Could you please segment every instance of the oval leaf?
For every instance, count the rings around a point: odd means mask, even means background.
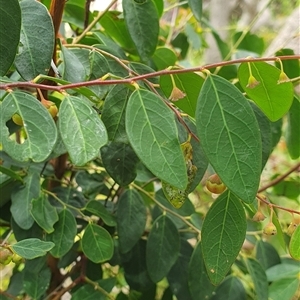
[[[103,262],[108,260],[112,257],[114,248],[113,241],[109,233],[103,228],[95,224],[88,224],[86,228],[83,236],[81,241],[81,245],[83,252],[92,262],[97,263]]]
[[[291,240],[290,238],[289,249],[290,255],[296,260],[300,261],[300,226],[299,224],[296,229],[292,235]]]
[[[11,246],[14,252],[15,252],[20,256],[26,259],[33,259],[37,257],[43,256],[54,247],[54,243],[50,242],[43,241],[39,239],[35,238],[30,238],[18,242]]]
[[[136,153],[149,170],[155,175],[168,183],[180,189],[185,189],[187,185],[187,173],[184,159],[179,142],[177,128],[173,113],[158,96],[146,90],[137,90],[130,96],[126,111],[126,131],[131,144]]]
[[[99,154],[99,150],[107,141],[107,135],[105,127],[97,113],[84,99],[72,96],[66,96],[60,107],[58,123],[62,139],[68,151],[73,163],[77,165],[83,165],[95,157]]]
[[[154,222],[148,238],[146,253],[146,258],[147,268],[149,275],[153,282],[158,282],[166,276],[178,257],[180,244],[179,235],[178,231],[176,227],[172,221],[165,215],[160,215]]]
[[[19,43],[21,26],[21,11],[20,6],[18,0],[11,0],[7,6],[7,0],[0,0],[1,13],[0,24],[0,76],[4,76],[14,61]]]
[[[125,22],[131,37],[142,60],[147,61],[150,56],[154,53],[158,41],[159,27],[159,19],[157,10],[155,5],[152,0],[134,1],[136,0],[123,0],[122,2]]]
[[[35,98],[29,94],[21,92],[12,92],[5,97],[1,105],[0,116],[0,134],[2,138],[3,149],[13,158],[18,161],[26,161],[31,159],[35,162],[40,162],[45,160],[50,154],[56,142],[57,136],[57,129],[52,117],[45,107]],[[18,114],[22,118],[26,135],[24,142],[19,144],[14,140],[10,139],[10,135],[6,123],[14,114]]]
[[[126,190],[119,199],[117,211],[117,223],[118,233],[121,253],[127,253],[135,245],[142,235],[145,229],[146,221],[146,208],[144,202],[142,198],[138,192],[134,190]]]
[[[210,208],[205,218],[202,229],[202,248],[204,261],[211,281],[214,285],[218,285],[223,280],[237,256],[241,248],[245,238],[246,232],[246,219],[244,209],[239,199],[229,191],[227,191],[220,195]]]
[[[247,94],[258,106],[270,120],[274,122],[283,117],[288,112],[293,100],[294,91],[292,82],[279,82],[281,71],[275,67],[265,62],[253,62],[251,63],[245,63],[241,64],[238,70],[238,75],[241,86]],[[250,75],[249,68],[251,68],[252,75],[254,76],[253,82],[249,82]]]
[[[41,74],[47,74],[49,70],[53,53],[55,36],[54,35],[54,30],[51,17],[46,7],[41,3],[37,1],[25,0],[20,2],[22,14],[22,22],[21,35],[19,49],[15,62],[18,71],[25,80],[30,80]]]
[[[188,0],[188,3],[196,20],[199,22],[201,21],[202,13],[202,0]]]
[[[254,113],[248,101],[237,88],[221,77],[214,75],[207,76],[207,78],[201,90],[198,101],[196,115],[196,124],[201,144],[211,164],[222,180],[227,187],[229,189],[245,202],[250,203],[254,200],[259,186],[262,159],[261,140],[259,129]]]

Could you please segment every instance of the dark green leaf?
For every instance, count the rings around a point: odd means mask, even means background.
[[[8,6],[6,0],[1,0],[0,3],[1,10],[0,21],[0,76],[4,76],[14,61],[19,43],[21,26],[21,11],[20,6],[18,0],[14,0],[10,1]]]
[[[155,5],[152,0],[145,0],[141,2],[136,1],[132,0],[123,0],[122,2],[125,22],[128,29],[130,35],[135,45],[140,56],[143,61],[147,61],[150,56],[154,53],[158,41],[159,27],[159,21],[158,12]]]
[[[43,241],[39,239],[35,238],[28,238],[30,239],[23,240],[11,245],[12,250],[22,257],[26,259],[33,259],[37,257],[43,256],[54,247],[54,243],[50,242]]]
[[[72,213],[67,209],[63,209],[58,215],[59,220],[54,226],[54,232],[48,235],[47,239],[53,242],[55,245],[50,252],[54,257],[61,257],[67,253],[71,248],[73,246],[75,237],[77,232],[76,221]]]
[[[265,270],[273,266],[281,263],[281,261],[277,251],[276,250],[270,243],[261,240],[257,242],[256,249],[256,258],[260,264],[263,268]]]
[[[201,141],[201,145],[215,171],[216,171],[225,185],[230,190],[245,202],[250,203],[254,201],[258,188],[260,179],[261,167],[261,139],[257,122],[250,104],[237,88],[221,77],[214,75],[209,75],[206,80],[201,90],[198,101],[196,115],[196,123],[199,137]]]
[[[60,104],[59,121],[58,119],[60,133],[63,141],[69,153],[73,163],[77,165],[82,165],[89,161],[98,155],[100,147],[107,143],[107,134],[104,125],[95,110],[83,99],[72,96],[66,96],[61,105]]]
[[[22,175],[24,174],[19,175],[20,173],[21,172],[17,172],[9,168],[3,167],[5,166],[0,165],[0,171],[2,174],[0,175],[7,175],[11,178],[15,180],[20,181],[22,184],[23,182]],[[0,181],[1,185],[3,181],[2,182],[0,178]]]
[[[284,71],[290,79],[294,78],[299,76],[300,71],[300,67],[299,60],[297,59],[293,60],[285,60],[281,61],[283,68]],[[277,56],[294,55],[295,55],[294,51],[291,49],[282,49],[278,51],[277,51],[275,55]],[[280,68],[280,63],[276,61],[276,64],[277,68]]]
[[[210,208],[205,218],[202,229],[202,248],[204,261],[207,269],[208,274],[212,283],[216,285],[220,283],[224,278],[235,260],[241,248],[245,238],[246,232],[246,219],[244,209],[239,199],[230,192],[227,191],[220,195]]]
[[[171,269],[168,275],[167,274],[167,279],[169,283],[170,288],[175,296],[176,296],[178,300],[193,300],[189,287],[188,278],[188,273],[190,260],[192,255],[193,249],[189,243],[185,240],[181,238],[181,244],[179,256],[176,262]]]
[[[178,230],[174,224],[169,217],[165,215],[162,215],[153,222],[152,228],[148,237],[146,256],[147,268],[149,275],[153,282],[158,282],[164,278],[168,273],[171,268],[177,259],[179,252],[180,243]]]
[[[273,190],[275,195],[282,196],[292,199],[296,200],[299,198],[300,190],[300,184],[299,180],[295,179],[297,180],[284,180],[279,182],[278,184],[274,185]]]
[[[171,49],[163,47],[159,47],[161,48],[157,48],[152,58],[157,69],[160,70],[165,69],[176,64],[177,59],[176,55]]]
[[[229,276],[218,286],[215,292],[215,295],[210,299],[213,300],[246,300],[246,292],[244,287],[240,280],[238,278],[231,276]]]
[[[57,136],[56,126],[51,115],[43,105],[34,97],[28,93],[20,92],[10,92],[4,99],[1,104],[1,114],[0,118],[1,122],[0,127],[0,134],[2,138],[3,150],[10,154],[11,157],[18,161],[26,161],[30,159],[36,162],[44,161],[50,154],[56,142]],[[26,133],[26,137],[22,143],[18,143],[10,137],[9,131],[6,123],[14,114],[18,114],[22,118],[24,126],[24,130]]]
[[[145,165],[153,174],[170,184],[180,189],[185,189],[187,185],[187,176],[186,167],[182,151],[178,139],[177,127],[175,121],[173,113],[158,96],[146,90],[139,89],[132,94],[129,99],[126,111],[126,131],[131,144],[136,153]]]
[[[25,271],[23,275],[23,288],[25,293],[33,299],[40,299],[41,296],[45,293],[49,286],[51,277],[51,273],[49,269],[47,268],[43,269],[38,273],[34,273],[29,271]]]
[[[116,221],[114,217],[115,216],[112,216],[101,202],[101,201],[100,201],[93,200],[89,201],[85,208],[85,210],[86,210],[97,216],[103,220],[103,222],[109,226],[116,226]]]
[[[41,74],[47,74],[49,70],[53,52],[55,36],[54,35],[54,30],[51,17],[46,7],[38,1],[24,0],[20,2],[22,14],[22,21],[21,34],[18,54],[17,54],[15,62],[18,71],[25,80],[30,80]]]
[[[139,193],[135,190],[131,189],[125,191],[121,196],[118,203],[117,212],[117,224],[119,240],[121,252],[124,253],[128,252],[135,245],[142,235],[145,229],[146,221],[146,208],[143,200]]]
[[[251,52],[253,56],[258,55],[256,54],[262,55],[264,50],[264,39],[256,35],[249,32],[245,35],[245,33],[241,31],[240,32],[236,32],[233,37],[233,41],[235,45],[238,41],[239,42],[237,48],[249,52],[249,56]]]
[[[108,174],[121,186],[125,186],[132,182],[136,177],[137,173],[136,172],[137,165],[139,162],[139,160],[135,153],[129,144],[118,142],[110,142],[109,144],[102,147],[101,150],[101,156],[103,164]]]
[[[54,231],[53,225],[58,221],[58,215],[56,209],[50,204],[48,199],[48,195],[43,193],[39,198],[35,199],[32,200],[31,205],[31,214],[38,225],[44,230],[48,233],[50,233]]]
[[[81,245],[83,252],[92,262],[97,263],[103,262],[108,260],[112,257],[113,253],[113,241],[109,233],[103,228],[95,224],[88,224],[85,229],[81,242]]]
[[[238,75],[240,84],[249,97],[253,100],[269,119],[274,122],[283,117],[288,111],[292,103],[294,94],[293,85],[291,82],[279,82],[280,78],[280,70],[273,66],[265,62],[256,62],[254,63],[245,63],[241,64],[238,70]],[[252,76],[254,76],[253,82],[249,82],[250,74],[249,68],[251,68]]]
[[[289,153],[292,159],[296,159],[299,158],[300,154],[300,105],[300,101],[296,96],[294,99],[291,107],[288,114],[288,120],[285,138]]]
[[[189,7],[190,7],[195,18],[199,23],[201,21],[202,13],[202,0],[188,0]]]
[[[19,189],[14,190],[11,196],[12,200],[11,211],[13,217],[16,223],[23,229],[28,229],[34,224],[34,220],[30,213],[32,199],[39,197],[40,189],[40,177],[38,173],[30,173],[25,177],[24,181],[25,185],[20,187]]]
[[[258,300],[259,299],[264,300],[268,300],[268,283],[266,274],[261,265],[255,260],[251,258],[248,258],[246,262],[247,262],[247,267],[249,271],[249,273],[253,281],[254,285],[255,294]]]
[[[200,241],[196,246],[194,250],[189,263],[188,276],[188,281],[191,294],[193,299],[198,300],[203,300],[210,299],[214,292],[215,288],[211,283],[207,274],[202,254],[202,249]],[[227,298],[230,299],[232,298]]]

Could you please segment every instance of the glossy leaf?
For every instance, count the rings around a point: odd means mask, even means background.
[[[166,215],[162,215],[153,222],[152,228],[148,237],[146,256],[147,268],[149,275],[153,282],[158,282],[166,276],[178,257],[180,244],[179,236],[178,231],[176,227],[172,221]]]
[[[72,96],[66,96],[60,106],[59,118],[58,120],[60,133],[63,141],[67,149],[73,163],[77,165],[82,165],[97,156],[101,147],[107,143],[107,134],[104,125],[96,112],[85,100]]]
[[[220,195],[210,208],[205,218],[202,229],[202,246],[203,256],[207,271],[210,279],[213,284],[217,285],[223,280],[237,256],[241,248],[245,238],[246,230],[246,219],[244,209],[239,199],[229,191],[227,191]]]
[[[54,243],[50,242],[43,241],[36,238],[30,238],[18,242],[12,245],[11,246],[14,252],[15,252],[22,257],[26,259],[33,259],[37,257],[43,256],[54,247]]]
[[[170,288],[177,299],[191,300],[193,299],[189,288],[188,277],[189,264],[193,249],[189,243],[186,240],[182,239],[181,240],[180,252],[177,260],[171,269],[168,275],[167,274],[167,279],[169,283]]]
[[[146,221],[146,208],[143,200],[139,193],[135,190],[130,189],[125,191],[121,196],[118,203],[117,212],[117,227],[121,252],[124,253],[128,252],[135,245],[142,235],[145,229]]]
[[[174,100],[173,103],[178,107],[189,115],[193,117],[195,116],[197,101],[199,93],[204,82],[204,79],[200,75],[193,73],[187,73],[183,74],[179,74],[173,75],[172,74],[175,85],[178,89],[184,93],[183,97],[182,99]],[[160,87],[164,92],[166,96],[170,98],[172,95],[173,88],[174,88],[171,77],[170,75],[160,76]]]
[[[297,226],[296,230],[294,232],[291,237],[289,245],[289,251],[292,258],[296,260],[300,261],[300,226]]]
[[[295,97],[289,112],[288,113],[288,120],[285,138],[286,138],[286,142],[289,153],[292,159],[296,159],[299,158],[300,154],[300,117],[299,119],[300,113],[300,101],[299,99]]]
[[[14,61],[19,43],[20,38],[21,22],[21,11],[20,6],[18,0],[11,0],[8,6],[6,0],[1,0],[0,3],[1,10],[0,27],[0,76],[4,76]]]
[[[281,263],[281,262],[280,258],[275,248],[269,243],[261,240],[257,242],[256,249],[256,258],[260,264],[263,268],[265,270],[273,266]]]
[[[10,154],[11,157],[18,161],[27,161],[30,159],[36,162],[44,161],[50,154],[56,142],[57,136],[56,126],[51,115],[43,105],[34,97],[29,94],[22,92],[11,92],[2,101],[0,114],[0,134],[2,138],[3,150]],[[26,135],[24,142],[18,143],[9,137],[10,135],[6,123],[14,114],[18,114],[22,118]]]
[[[85,210],[86,210],[97,216],[103,220],[103,222],[109,226],[116,226],[116,221],[114,217],[114,216],[111,215],[105,207],[100,201],[92,200],[88,202],[85,208]]]
[[[194,249],[191,259],[189,263],[188,276],[188,281],[191,294],[193,299],[202,300],[210,299],[214,292],[215,288],[210,281],[206,270],[203,258],[202,251],[201,243],[199,242]],[[230,299],[232,298],[227,298]]]
[[[46,231],[44,232],[50,233],[54,231],[53,225],[58,221],[58,215],[56,210],[49,202],[47,194],[41,194],[41,196],[36,199],[31,200],[31,211],[30,211],[32,216],[38,225]]]
[[[294,94],[292,82],[278,82],[280,78],[280,70],[265,62],[256,62],[254,63],[245,63],[241,64],[238,70],[238,75],[241,86],[247,94],[258,106],[270,120],[274,122],[283,117],[288,111],[292,103]],[[248,68],[250,68],[255,81],[251,87],[252,83],[249,84],[250,73]]]
[[[111,89],[111,90],[108,94],[105,100],[102,115],[102,120],[105,125],[106,126],[109,140],[121,142],[127,142],[128,140],[125,129],[125,111],[128,99],[131,93],[128,87],[124,85],[117,85]]]
[[[188,0],[189,7],[190,7],[193,14],[197,21],[200,22],[202,17],[202,0]]]
[[[267,277],[265,272],[259,263],[255,260],[251,258],[248,258],[246,262],[247,262],[247,267],[252,280],[254,284],[254,288],[256,297],[259,299],[264,300],[268,300],[268,284]]]
[[[18,52],[15,62],[18,71],[25,80],[30,80],[41,74],[47,74],[49,70],[54,48],[54,42],[55,38],[54,34],[54,30],[51,17],[46,7],[41,3],[37,1],[25,0],[20,2],[20,4],[22,15],[22,23],[20,41]]]
[[[108,260],[112,257],[113,253],[113,241],[110,235],[104,228],[99,226],[95,224],[88,224],[85,229],[84,234],[81,241],[81,245],[83,252],[92,262],[97,263],[103,262]]]
[[[250,104],[237,88],[221,77],[214,75],[209,75],[206,80],[201,90],[198,101],[196,113],[196,124],[201,145],[211,164],[225,185],[237,196],[247,203],[251,203],[255,198],[258,188],[261,170],[261,139],[257,122]]]
[[[25,177],[24,182],[25,185],[20,187],[19,189],[14,190],[11,196],[12,200],[12,204],[10,209],[13,217],[16,223],[23,229],[29,229],[33,225],[34,221],[33,217],[30,213],[32,199],[38,198],[40,191],[40,178],[38,173],[30,173]]]
[[[280,280],[279,280],[272,283],[269,287],[269,299],[276,300],[289,300],[293,299],[293,298],[299,290],[299,283],[300,283],[298,278],[285,278]]]
[[[51,275],[50,269],[46,268],[45,268],[38,272],[24,272],[23,282],[23,286],[24,292],[28,294],[32,299],[40,299],[48,289],[50,283]]]
[[[218,286],[215,292],[215,295],[211,298],[209,299],[214,300],[229,300],[227,299],[234,300],[246,300],[246,292],[244,287],[240,280],[236,277],[232,276],[229,276]]]
[[[55,245],[50,252],[54,257],[61,257],[67,253],[71,248],[73,246],[75,237],[77,233],[77,226],[75,218],[71,212],[67,209],[63,209],[58,215],[59,220],[55,224],[53,233],[49,234],[47,238],[48,240],[52,241]]]
[[[132,182],[136,177],[137,173],[136,170],[139,160],[135,153],[129,144],[118,142],[110,142],[109,144],[102,147],[101,150],[101,156],[103,164],[108,174],[121,186],[125,186]]]
[[[148,169],[156,176],[177,188],[181,189],[185,189],[187,185],[187,178],[185,162],[180,146],[177,135],[177,129],[173,113],[158,96],[146,90],[137,90],[130,96],[126,111],[126,131],[131,144],[136,153]]]
[[[130,35],[136,47],[140,57],[143,61],[147,61],[150,56],[154,53],[158,41],[159,27],[159,21],[158,12],[155,5],[152,0],[137,1],[131,0],[123,0],[122,3],[124,15],[125,22]]]

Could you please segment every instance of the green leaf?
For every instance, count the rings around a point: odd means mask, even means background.
[[[168,273],[171,268],[176,261],[178,257],[180,244],[179,235],[177,228],[168,216],[162,215],[154,221],[148,238],[146,254],[146,258],[147,268],[149,275],[153,282],[158,282],[164,278]]]
[[[210,208],[205,218],[202,229],[202,248],[204,260],[211,282],[216,285],[220,283],[224,278],[235,260],[241,248],[245,238],[246,230],[246,221],[244,209],[239,199],[229,191],[227,191],[220,195]]]
[[[50,242],[43,241],[39,239],[35,238],[30,238],[18,242],[12,245],[11,247],[14,252],[15,252],[20,256],[26,259],[33,259],[37,257],[43,256],[54,247],[54,243]]]
[[[130,35],[136,47],[140,57],[143,61],[147,61],[148,59],[155,51],[158,40],[159,30],[159,21],[158,12],[155,5],[152,0],[137,1],[133,0],[123,0],[122,3],[124,15],[125,22]]]
[[[77,165],[82,165],[94,158],[99,154],[99,150],[107,141],[107,134],[104,125],[95,110],[83,99],[67,95],[60,105],[58,124],[62,139],[68,151],[73,163]]]
[[[265,270],[273,266],[281,263],[281,261],[277,251],[270,243],[260,240],[257,242],[256,249],[256,258],[263,268]]]
[[[47,290],[49,286],[51,277],[51,273],[49,269],[47,268],[43,269],[38,273],[34,273],[29,271],[25,271],[23,275],[23,288],[25,293],[32,299],[40,299],[40,297],[44,295],[44,294]]]
[[[289,245],[289,251],[292,258],[296,260],[300,261],[300,226],[297,226],[296,230],[294,232],[291,237]]]
[[[2,138],[3,150],[10,154],[11,157],[18,161],[26,161],[31,159],[35,162],[42,162],[49,156],[56,142],[57,136],[56,126],[51,115],[43,105],[35,98],[29,94],[22,92],[10,92],[4,99],[0,105],[1,109],[0,122],[0,134]],[[18,114],[22,118],[26,135],[25,139],[21,144],[10,138],[9,130],[6,123],[14,114]]]
[[[147,215],[146,214],[146,208],[143,200],[139,193],[135,190],[131,189],[125,191],[121,196],[118,203],[117,214],[117,226],[121,253],[127,253],[135,245],[142,235],[145,229]]]
[[[275,122],[284,116],[290,108],[293,100],[294,91],[292,82],[278,82],[280,78],[280,70],[273,66],[272,66],[265,62],[256,62],[254,63],[245,63],[241,64],[238,70],[238,75],[241,86],[247,94],[258,106],[271,121]],[[257,82],[251,83],[248,87],[250,75],[249,67],[252,73]]]
[[[85,210],[86,210],[97,216],[102,219],[105,224],[109,226],[116,226],[116,221],[114,217],[114,216],[111,215],[105,207],[100,201],[92,200],[88,202],[85,208]]]
[[[2,174],[0,175],[4,175],[4,174],[9,176],[10,178],[20,182],[23,183],[23,179],[21,178],[24,176],[21,172],[15,171],[9,168],[3,167],[5,166],[0,165],[0,171]],[[1,178],[0,181],[2,184]]]
[[[235,44],[239,41],[237,48],[240,49],[245,50],[242,52],[245,58],[245,52],[247,51],[249,55],[252,54],[253,56],[262,55],[265,48],[264,42],[263,38],[249,32],[246,33],[246,36],[243,31],[239,31],[234,34],[233,39],[234,44]],[[243,38],[242,39],[242,40],[239,39]]]
[[[0,76],[4,76],[14,61],[19,43],[21,26],[21,11],[20,6],[18,0],[14,0],[10,1],[8,6],[6,0],[0,0],[1,13],[0,18]]]
[[[30,80],[41,74],[47,74],[49,70],[53,53],[55,36],[54,35],[54,30],[51,17],[46,7],[41,3],[37,1],[24,0],[20,2],[22,14],[22,22],[20,42],[18,53],[16,57],[15,64],[18,71],[25,80]]]
[[[254,288],[257,299],[266,300],[268,300],[268,283],[266,274],[261,265],[255,260],[249,257],[246,261],[247,267],[254,284]]]
[[[81,82],[81,81],[85,81],[87,76],[85,69],[85,68],[79,58],[72,51],[61,45],[61,52],[63,63],[63,68],[62,75],[63,79],[72,83]]]
[[[136,153],[145,165],[151,172],[162,180],[180,189],[185,189],[187,185],[187,173],[184,159],[178,139],[177,127],[175,121],[173,113],[158,96],[146,90],[139,90],[133,92],[129,99],[126,111],[126,131],[131,144]]]
[[[34,221],[33,217],[30,213],[31,207],[31,203],[32,199],[39,197],[40,189],[40,177],[38,173],[29,173],[24,180],[24,186],[22,186],[18,189],[14,190],[12,194],[11,193],[12,204],[10,209],[13,217],[16,223],[23,229],[29,229],[33,225]]]
[[[286,137],[286,142],[289,153],[292,159],[296,159],[299,158],[300,154],[300,117],[299,119],[300,113],[300,101],[299,99],[295,97],[293,101],[292,105],[288,113],[287,125],[285,139]]]
[[[292,60],[284,60],[280,62],[282,63],[284,72],[285,72],[290,79],[298,77],[300,72],[300,68],[299,59],[296,59]],[[281,50],[277,51],[275,55],[277,56],[294,55],[295,55],[294,51],[291,49],[279,49]],[[279,61],[276,61],[276,64],[277,68],[280,68],[280,64]]]
[[[192,246],[185,240],[181,239],[180,241],[181,243],[179,256],[176,262],[171,269],[168,275],[167,274],[167,279],[169,283],[170,288],[177,299],[192,300],[191,292],[190,292],[188,280],[188,274],[190,258],[191,258],[193,250]]]
[[[77,226],[75,218],[71,212],[67,209],[63,209],[58,215],[59,220],[54,226],[54,231],[46,237],[48,240],[52,241],[55,245],[50,252],[54,257],[61,257],[67,253],[73,246],[75,237],[77,233]]]
[[[48,199],[48,195],[43,193],[40,197],[31,201],[31,214],[34,219],[38,225],[42,228],[48,233],[50,233],[54,231],[53,225],[59,220],[58,215],[56,209],[50,204]]]
[[[196,113],[196,124],[201,145],[211,164],[229,190],[230,190],[238,197],[247,203],[251,203],[255,198],[259,186],[261,169],[261,139],[258,125],[252,109],[248,101],[237,88],[221,77],[214,75],[209,75],[206,80],[201,90],[198,101]]]
[[[246,292],[244,287],[240,280],[236,277],[232,276],[229,276],[218,286],[215,292],[215,295],[209,300],[246,300]]]
[[[172,81],[171,76],[174,78],[175,85],[178,89],[184,93],[184,97],[181,99],[176,99],[172,102],[182,110],[192,117],[194,117],[199,93],[204,82],[203,78],[197,74],[193,73],[184,73],[186,74],[166,75],[160,77],[160,86],[163,91],[168,98],[172,97],[172,92],[174,87]]]
[[[103,262],[108,260],[112,257],[114,248],[113,241],[109,233],[103,228],[95,224],[88,224],[86,227],[81,241],[81,245],[83,252],[92,262],[97,263]]]
[[[195,18],[198,22],[200,22],[202,17],[202,0],[188,0],[188,3],[191,10]]]
[[[128,142],[128,140],[125,129],[125,111],[128,99],[131,93],[131,91],[127,86],[123,85],[115,85],[108,94],[105,100],[102,115],[102,120],[105,125],[106,126],[109,140],[121,142]]]
[[[131,183],[135,179],[137,174],[136,169],[139,162],[138,158],[133,150],[130,145],[124,143],[118,142],[110,142],[109,144],[102,147],[101,150],[101,156],[103,164],[108,174],[121,186],[125,186]]]
[[[300,184],[299,179],[296,178],[295,180],[285,180],[281,181],[277,184],[273,186],[273,189],[274,195],[287,197],[288,198],[293,199],[297,201],[297,200],[299,197],[300,188]]]
[[[214,293],[215,287],[211,283],[207,274],[203,258],[202,251],[201,243],[199,242],[194,249],[194,250],[189,263],[188,274],[188,281],[191,294],[193,299],[202,300],[210,299]],[[227,298],[230,299],[232,298]]]
[[[287,263],[282,263],[269,268],[269,269],[266,270],[266,273],[268,281],[271,282],[281,280],[285,278],[297,278],[297,276],[299,272],[299,265],[295,264]]]
[[[298,278],[283,278],[283,279],[273,282],[269,287],[269,299],[276,300],[287,300],[296,299],[294,298],[293,298],[299,290],[299,284],[300,282]]]
[[[165,47],[159,47],[161,48],[157,48],[152,58],[154,63],[158,70],[162,70],[167,68],[176,64],[177,58],[176,54],[170,49]]]

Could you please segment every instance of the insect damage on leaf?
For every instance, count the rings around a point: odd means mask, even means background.
[[[187,197],[190,192],[190,188],[193,181],[195,177],[197,171],[197,167],[192,163],[193,151],[192,146],[190,142],[190,137],[189,135],[189,139],[181,145],[181,148],[183,152],[187,170],[188,182],[187,186],[184,190],[180,189],[177,188],[163,181],[162,184],[162,188],[164,193],[166,197],[175,208],[180,208],[184,203]]]

